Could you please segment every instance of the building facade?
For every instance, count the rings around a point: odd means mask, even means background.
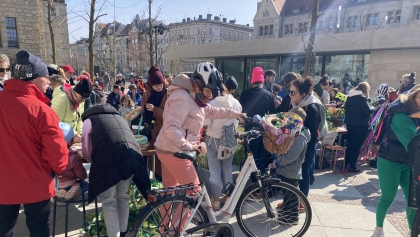
[[[25,1],[27,0],[2,0],[0,3],[0,8],[5,9],[0,17],[0,52],[5,53],[11,59],[11,63],[15,63],[15,54],[22,49],[27,50],[43,59],[48,64],[52,63],[52,50],[50,33],[46,17],[47,11],[47,2],[44,0]],[[69,62],[69,45],[67,15],[67,6],[64,0],[54,0],[52,4],[52,16],[57,56],[57,64],[62,65]]]
[[[70,59],[69,63],[70,63],[78,75],[83,70],[88,70],[88,60],[89,56],[88,45],[88,39],[86,38],[81,38],[81,39],[72,44],[70,44]]]

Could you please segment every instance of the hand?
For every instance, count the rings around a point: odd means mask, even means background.
[[[146,109],[149,111],[153,112],[154,110],[154,105],[152,104],[147,103],[146,105]]]
[[[206,147],[197,145],[194,145],[192,149],[193,151],[197,151],[201,154],[206,154],[207,152],[207,151]]]
[[[280,101],[276,100],[275,103],[275,107],[277,107],[281,104]]]
[[[74,143],[81,143],[81,137],[78,133],[74,138]]]
[[[246,113],[240,113],[238,114],[237,114],[236,118],[238,119],[240,123],[243,123],[245,121],[242,119],[247,117]]]

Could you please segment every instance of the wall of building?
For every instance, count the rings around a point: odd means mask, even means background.
[[[1,40],[0,52],[6,54],[10,59],[13,64],[15,61],[15,54],[22,49],[27,50],[36,55],[42,58],[46,58],[43,54],[45,47],[43,43],[41,45],[41,37],[37,11],[40,1],[14,0],[2,0],[0,3],[0,9],[3,9],[0,15],[0,42]],[[11,17],[16,18],[18,41],[18,47],[8,47],[6,29],[5,17]]]
[[[370,55],[369,74],[369,78],[368,80],[372,88],[376,88],[379,84],[385,83],[395,88],[398,88],[399,82],[404,74],[408,74],[412,72],[418,72],[420,77],[420,48],[415,49],[410,49],[388,50],[377,50],[371,51]]]

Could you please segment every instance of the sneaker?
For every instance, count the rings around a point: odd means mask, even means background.
[[[285,217],[279,217],[279,219],[277,220],[279,224],[286,225],[298,225],[298,220],[294,218],[292,219]]]
[[[220,201],[214,201],[213,200],[212,205],[213,210],[220,210]]]
[[[247,199],[247,200],[252,201],[259,202],[263,200],[262,195],[263,194],[255,192],[251,194],[250,194]]]
[[[300,202],[299,209],[299,213],[305,213],[306,211],[306,210],[305,206],[301,203]],[[279,209],[283,208],[284,203],[283,202],[279,202],[281,203],[278,203],[277,208]]]
[[[75,183],[71,188],[69,191],[67,191],[66,195],[64,197],[67,201],[72,199],[80,195],[81,193],[80,185],[79,183]]]
[[[372,237],[384,237],[384,233],[383,228],[377,227],[375,227]]]

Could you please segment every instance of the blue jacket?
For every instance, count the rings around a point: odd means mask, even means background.
[[[110,104],[111,105],[118,111],[120,102],[120,94],[116,94],[115,92],[112,92],[108,95],[106,103]]]
[[[135,95],[135,100],[133,100],[131,91],[130,90],[127,94],[129,97],[130,95],[130,98],[134,101],[136,105],[140,106],[142,98],[139,92],[136,92]]]

